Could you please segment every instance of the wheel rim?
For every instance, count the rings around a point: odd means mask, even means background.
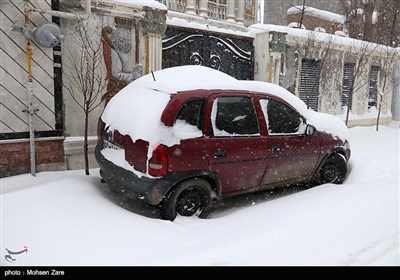
[[[203,196],[199,190],[197,189],[192,189],[194,188],[183,191],[182,193],[181,193],[178,199],[176,207],[176,212],[182,216],[191,216],[200,213],[203,207]]]
[[[335,182],[339,177],[340,171],[338,167],[332,164],[329,164],[325,166],[323,170],[324,170],[323,175],[322,173],[324,181],[328,183],[329,182]]]

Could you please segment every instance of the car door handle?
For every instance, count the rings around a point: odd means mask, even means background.
[[[281,149],[280,145],[276,145],[272,146],[272,150],[271,148],[272,152],[277,152],[281,150]]]
[[[226,156],[226,151],[221,150],[217,150],[214,154],[214,158],[222,158]]]

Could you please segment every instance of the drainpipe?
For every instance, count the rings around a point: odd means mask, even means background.
[[[28,123],[29,127],[30,145],[30,153],[31,173],[32,177],[36,175],[35,142],[35,131],[33,119],[36,111],[33,107],[34,94],[33,91],[32,64],[31,33],[28,31],[24,33],[26,40],[26,49],[27,63],[28,81],[27,85],[28,101],[28,109],[27,111],[29,116]],[[24,0],[24,30],[29,30],[29,15],[32,11],[37,12],[43,14],[43,13],[58,17],[72,19],[82,20],[86,20],[89,18],[91,11],[91,0],[86,0],[86,12],[82,17],[78,17],[76,14],[56,11],[50,10],[43,10],[30,7],[30,3],[29,0]]]
[[[31,40],[29,32],[25,34],[26,42],[27,69],[28,75],[27,91],[28,95],[28,110],[29,118],[28,125],[29,123],[30,146],[30,153],[31,171],[31,175],[34,176],[36,175],[35,146],[35,141],[33,117],[36,111],[33,108],[33,97],[34,99],[33,90],[32,68],[31,64],[32,56]],[[29,15],[30,11],[29,6],[29,1],[24,1],[24,24],[25,30],[28,30],[29,22]]]
[[[46,14],[57,17],[71,19],[86,20],[90,17],[91,11],[91,0],[85,0],[85,13],[84,15],[80,17],[73,13],[63,12],[51,10],[45,10],[34,8],[30,8],[30,12],[31,11],[37,12],[42,14]],[[24,0],[25,3],[29,3],[29,0]]]

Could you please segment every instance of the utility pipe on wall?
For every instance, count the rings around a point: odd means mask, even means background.
[[[34,176],[36,175],[36,170],[35,149],[35,137],[34,133],[35,131],[34,127],[33,118],[35,111],[33,108],[33,97],[34,99],[33,90],[32,67],[31,65],[32,57],[31,39],[29,35],[26,35],[26,49],[27,63],[28,81],[27,85],[28,101],[28,110],[29,118],[28,125],[29,123],[30,146],[30,153],[31,171],[31,175]],[[29,6],[29,1],[24,1],[24,27],[28,30],[29,20],[29,15],[30,11]]]
[[[28,32],[24,34],[26,39],[26,51],[27,63],[28,81],[27,85],[28,103],[28,113],[29,117],[28,122],[29,127],[30,149],[31,176],[36,176],[36,163],[35,140],[35,133],[34,120],[35,110],[33,107],[34,94],[33,89],[32,66],[32,58],[31,37],[31,33]],[[87,20],[91,13],[91,0],[86,0],[86,12],[82,17],[78,17],[76,14],[56,11],[50,10],[43,10],[30,7],[30,0],[24,0],[24,24],[25,30],[29,30],[29,16],[32,11],[37,12],[43,14],[43,13],[58,17],[65,18],[81,20]]]

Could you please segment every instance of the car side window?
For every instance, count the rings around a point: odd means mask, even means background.
[[[268,131],[270,135],[283,134],[305,134],[306,125],[303,119],[296,111],[284,104],[280,102],[273,99],[261,99],[260,102],[265,119],[267,123]]]
[[[259,128],[256,113],[252,101],[249,97],[230,96],[228,97],[219,97],[215,99],[212,108],[211,119],[213,134],[215,137],[228,136],[252,136],[259,135]]]
[[[177,116],[173,126],[175,134],[179,135],[184,138],[194,138],[202,136],[203,125],[204,115],[206,100],[205,98],[194,98],[196,99],[191,99],[185,102],[182,106]]]

